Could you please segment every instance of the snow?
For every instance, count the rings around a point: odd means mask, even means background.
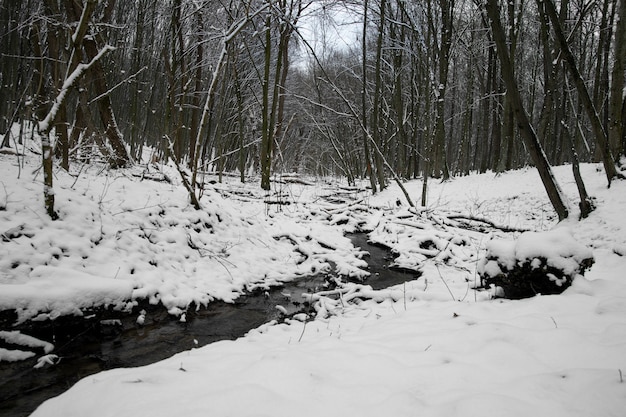
[[[139,172],[131,170],[97,174],[101,167],[84,168],[77,179],[61,170],[56,172],[57,210],[61,218],[52,222],[42,209],[39,178],[22,178],[7,186],[9,196],[6,210],[0,212],[0,232],[6,236],[0,248],[0,309],[17,308],[20,322],[43,314],[54,318],[64,314],[80,314],[81,309],[101,305],[123,310],[129,308],[128,299],[146,298],[180,314],[192,305],[203,306],[216,299],[232,301],[245,289],[288,281],[315,271],[331,270],[329,260],[335,261],[346,274],[363,275],[361,255],[337,227],[314,227],[316,218],[306,222],[300,221],[299,213],[266,216],[261,196],[249,205],[234,197],[238,185],[205,190],[206,211],[197,212],[187,204],[187,196],[182,186],[138,179]],[[19,175],[13,159],[3,155],[1,163],[7,178],[15,178]],[[29,170],[36,171],[36,160],[26,159]],[[319,242],[332,242],[332,248]],[[178,174],[174,172],[168,175],[176,179]]]
[[[8,343],[30,347],[38,348],[39,347],[43,349],[45,353],[50,353],[54,349],[54,345],[48,342],[43,341],[38,339],[31,336],[25,335],[18,331],[0,331],[0,339],[1,339]]]
[[[10,349],[0,348],[0,362],[4,361],[7,362],[15,362],[25,360],[35,356],[34,352],[20,350],[14,349]]]
[[[44,403],[33,413],[34,417],[217,415],[250,416],[384,416],[621,416],[626,406],[626,285],[623,272],[626,268],[626,183],[617,180],[608,190],[600,165],[582,164],[582,175],[599,208],[584,220],[569,219],[558,224],[535,170],[528,169],[500,174],[471,175],[443,183],[429,182],[429,207],[417,211],[395,203],[403,195],[395,184],[374,196],[357,189],[346,193],[345,201],[336,201],[337,184],[289,184],[291,206],[265,206],[258,184],[242,185],[232,179],[209,186],[203,198],[203,213],[190,209],[182,185],[142,180],[136,168],[97,175],[97,167],[86,167],[77,179],[59,170],[54,178],[60,221],[48,221],[41,200],[41,178],[27,175],[7,182],[7,209],[0,212],[1,232],[15,230],[0,246],[0,298],[3,308],[18,307],[21,319],[54,317],[101,303],[128,309],[127,298],[145,297],[182,316],[188,307],[217,299],[234,300],[245,288],[262,287],[321,270],[341,272],[365,279],[363,253],[342,234],[359,226],[371,229],[370,240],[389,246],[397,255],[395,265],[420,269],[421,278],[385,290],[372,290],[366,280],[312,296],[318,316],[309,322],[301,315],[280,323],[267,323],[235,341],[224,341],[193,349],[146,367],[110,370],[86,377],[65,393]],[[557,259],[592,254],[596,263],[561,295],[515,300],[493,299],[488,291],[474,291],[476,268],[489,246],[521,256],[554,255]],[[446,217],[453,214],[485,218],[503,226],[532,230],[525,234],[464,229],[463,222]],[[568,166],[554,168],[565,194],[574,199],[577,191]],[[17,178],[16,159],[0,154],[3,178]],[[405,184],[412,197],[421,195],[421,181]],[[26,158],[27,172],[35,172],[36,162]],[[171,167],[161,166],[173,178],[178,178]]]
[[[48,132],[51,128],[51,126],[59,110],[60,106],[64,101],[70,89],[83,74],[86,71],[106,53],[115,49],[115,48],[109,45],[105,45],[89,63],[85,64],[84,63],[78,64],[71,74],[68,74],[61,87],[57,96],[54,100],[51,108],[45,118],[39,122],[38,127],[39,132]]]
[[[47,365],[56,365],[59,361],[60,360],[58,356],[54,354],[48,354],[38,358],[37,362],[34,366],[35,369],[40,369],[46,366]]]
[[[550,231],[540,233],[534,232],[528,232],[521,235],[518,240],[516,247],[516,259],[530,259],[538,257],[544,257],[548,259],[548,265],[562,270],[567,274],[572,274],[575,270],[580,262],[585,259],[594,257],[592,251],[587,247],[574,239],[569,229],[565,228],[557,228]]]
[[[547,265],[558,269],[568,276],[574,276],[578,271],[583,260],[594,258],[591,249],[577,241],[568,228],[558,227],[552,230],[540,232],[524,232],[516,240],[496,239],[489,241],[486,246],[487,255],[494,260],[483,259],[478,266],[479,273],[484,271],[487,276],[494,277],[503,272],[498,265],[499,262],[509,270],[513,269],[516,264],[522,264],[530,260],[532,268],[540,268],[539,257],[547,259]]]

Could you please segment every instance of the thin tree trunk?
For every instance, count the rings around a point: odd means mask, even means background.
[[[626,152],[626,147],[620,150],[622,146],[622,138],[624,134],[624,121],[623,116],[624,110],[624,93],[626,62],[626,1],[623,0],[615,3],[619,9],[617,13],[618,19],[616,28],[614,45],[615,49],[615,59],[612,72],[610,91],[609,114],[608,136],[613,154],[617,156]]]
[[[564,195],[553,174],[526,112],[524,108],[511,63],[505,36],[500,20],[499,5],[498,0],[487,0],[486,8],[501,65],[502,75],[511,98],[511,105],[514,112],[518,127],[540,176],[549,198],[560,220],[567,218],[569,211]]]
[[[368,119],[367,115],[368,111],[367,104],[367,32],[369,2],[368,0],[364,0],[363,5],[364,12],[362,34],[362,76],[361,99],[361,112],[362,124],[365,128],[362,132],[362,136],[364,151],[364,157],[366,165],[365,170],[366,168],[365,174],[369,177],[371,189],[374,194],[377,192],[377,181],[373,171],[371,153],[369,147],[369,141],[367,133],[368,123]]]
[[[375,83],[371,124],[371,134],[374,144],[377,149],[382,150],[382,141],[380,135],[380,117],[381,89],[381,70],[382,50],[385,16],[386,0],[381,0],[380,5],[380,22],[378,30],[376,49],[375,71],[374,76]],[[383,165],[381,156],[381,152],[374,152],[374,158],[375,168],[378,180],[378,184],[381,191],[386,187]]]
[[[58,219],[58,215],[55,210],[55,197],[53,185],[53,168],[52,149],[49,130],[53,127],[49,122],[45,129],[40,129],[39,133],[41,141],[42,162],[44,185],[44,207],[49,217],[53,220]],[[36,77],[35,81],[37,85],[34,96],[35,109],[38,119],[42,121],[45,117],[45,108],[41,104],[41,100],[45,83],[44,79],[43,50],[41,43],[41,39],[40,30],[38,25],[32,25],[31,39],[34,55],[40,62],[40,67],[35,69]]]
[[[65,79],[65,73],[62,67],[62,63],[65,59],[63,50],[60,39],[64,39],[59,25],[49,24],[47,34],[47,42],[50,56],[54,58],[50,64],[51,68],[51,76],[57,94],[58,93]],[[54,149],[56,155],[61,158],[61,167],[66,170],[69,170],[68,129],[66,104],[60,104],[54,125],[54,135],[56,139]],[[44,7],[48,16],[52,18],[60,15],[59,9],[55,1],[51,0],[44,0]],[[96,2],[90,1],[88,5]],[[72,66],[71,62],[66,65]],[[85,27],[87,26],[85,21]]]
[[[195,82],[194,93],[192,97],[192,106],[190,126],[189,153],[189,168],[194,169],[196,146],[196,139],[195,132],[197,132],[200,118],[200,96],[202,88],[202,67],[204,54],[202,38],[203,18],[201,9],[197,9],[195,17],[196,42],[196,69],[194,79]]]
[[[130,157],[125,147],[123,137],[118,127],[106,82],[106,78],[104,68],[100,60],[94,60],[99,53],[98,47],[94,37],[83,37],[82,44],[85,54],[89,60],[95,62],[89,68],[87,76],[89,77],[96,96],[100,97],[97,101],[97,105],[99,112],[101,122],[105,129],[105,132],[115,156],[108,162],[112,168],[120,168],[126,166],[130,161]],[[66,0],[66,6],[70,19],[77,19],[77,16],[83,16],[83,9],[82,5],[74,1]]]
[[[554,5],[551,0],[537,0],[539,7],[541,2],[544,4],[546,13],[552,23],[558,44],[568,69],[591,123],[594,133],[601,155],[609,186],[614,178],[622,176],[617,172],[607,136],[601,121],[587,89],[584,81],[579,71],[575,58],[568,45],[560,24]]]
[[[433,143],[432,164],[432,172],[434,177],[446,180],[450,177],[446,152],[446,136],[444,120],[445,118],[445,98],[447,86],[450,57],[450,53],[452,38],[452,16],[454,5],[454,0],[440,0],[441,14],[441,36],[438,56],[439,60],[438,77],[439,81],[436,87],[436,98],[435,109],[436,113],[435,128],[435,134]]]
[[[268,9],[265,24],[264,66],[262,92],[262,138],[260,156],[261,182],[261,188],[267,191],[270,191],[270,176],[271,164],[272,142],[272,136],[270,130],[270,113],[269,92],[270,72],[271,50],[271,11]]]
[[[565,135],[569,138],[572,161],[572,169],[580,199],[579,207],[580,209],[580,218],[587,218],[590,213],[594,210],[593,200],[588,195],[582,176],[580,172],[579,159],[576,149],[576,145],[574,139],[575,135],[570,132],[566,123],[563,123],[563,127],[567,134]]]

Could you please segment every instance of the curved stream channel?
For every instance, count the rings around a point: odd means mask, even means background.
[[[169,357],[179,352],[221,340],[232,340],[244,335],[250,330],[282,316],[276,306],[281,305],[291,314],[311,308],[299,294],[321,290],[326,278],[323,274],[287,282],[283,287],[243,295],[233,303],[213,302],[206,308],[188,312],[184,323],[169,315],[162,306],[138,306],[136,310],[146,309],[145,325],[140,327],[136,323],[137,313],[116,318],[115,324],[103,324],[104,315],[88,318],[61,318],[52,322],[19,328],[24,333],[55,344],[54,354],[62,358],[58,364],[34,370],[36,358],[10,363],[0,361],[0,417],[15,417],[27,416],[44,401],[65,391],[81,378],[107,369],[147,365]],[[365,282],[375,289],[385,288],[416,278],[419,273],[394,270],[387,268],[392,258],[388,250],[367,244],[367,234],[359,233],[350,236],[353,244],[369,252],[368,264],[371,275]]]

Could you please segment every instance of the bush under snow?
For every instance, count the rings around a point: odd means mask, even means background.
[[[581,275],[594,263],[592,251],[576,241],[569,231],[559,228],[546,232],[525,232],[516,240],[509,240],[499,239],[488,242],[486,256],[479,262],[478,271],[484,286],[497,288],[496,295],[503,295],[507,298],[514,299],[526,298],[539,294],[559,294],[569,287],[576,276]]]

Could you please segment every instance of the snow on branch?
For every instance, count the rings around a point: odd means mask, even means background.
[[[74,32],[71,37],[72,43],[74,45],[83,38],[87,28],[87,23],[89,20],[93,10],[97,2],[94,0],[90,0],[86,2],[86,7],[84,7],[82,12],[79,24],[76,28]]]
[[[107,52],[115,50],[115,48],[107,44],[89,63],[83,64],[79,64],[73,72],[67,76],[56,98],[54,99],[52,107],[46,117],[38,123],[38,129],[40,133],[46,133],[50,130],[58,112],[60,107],[66,99],[67,94],[78,78],[102,57]]]

